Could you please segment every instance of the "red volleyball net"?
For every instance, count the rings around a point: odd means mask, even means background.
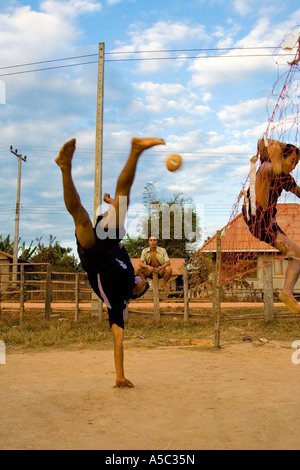
[[[264,134],[257,144],[257,152],[249,163],[249,174],[235,203],[228,223],[222,231],[220,284],[226,288],[249,286],[259,285],[259,280],[266,265],[272,264],[275,280],[284,279],[284,275],[288,262],[283,254],[278,251],[275,242],[277,226],[272,221],[276,221],[281,230],[300,247],[300,211],[297,197],[291,191],[293,187],[292,177],[297,181],[298,170],[296,165],[292,170],[286,181],[275,182],[268,190],[273,195],[269,197],[267,215],[260,215],[257,203],[257,180],[261,166],[264,162],[271,162],[274,168],[290,153],[299,151],[300,74],[300,27],[295,27],[286,35],[280,48],[274,56],[278,65],[278,76],[268,100],[268,123]],[[205,243],[201,249],[201,256],[216,253],[217,243],[216,235]],[[278,288],[282,289],[282,285],[278,281]]]

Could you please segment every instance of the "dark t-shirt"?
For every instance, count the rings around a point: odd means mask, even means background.
[[[116,237],[101,239],[97,237],[97,225],[102,218],[98,218],[95,229],[94,229],[97,240],[96,246],[88,250],[83,249],[77,239],[78,251],[83,269],[87,272],[90,284],[97,296],[102,299],[108,309],[110,325],[114,323],[124,329],[124,313],[126,309],[126,305],[130,301],[135,284],[135,277],[134,268],[127,251],[124,246],[120,246],[120,238],[124,232],[117,230]]]

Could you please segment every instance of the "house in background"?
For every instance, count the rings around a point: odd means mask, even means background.
[[[172,270],[172,276],[169,282],[170,293],[170,297],[175,296],[181,296],[178,293],[182,291],[183,296],[183,267],[185,263],[185,258],[172,258],[170,259]],[[154,299],[151,285],[150,288],[142,298],[145,299]],[[135,271],[136,273],[139,267],[139,263],[140,259],[138,258],[132,258],[131,260],[134,266]],[[160,289],[160,298],[163,299],[167,298],[166,292],[162,289]],[[147,280],[151,283],[151,279]],[[160,282],[161,285],[161,279]]]
[[[289,261],[283,258],[281,254],[273,247],[257,239],[250,233],[249,229],[244,220],[242,214],[240,214],[235,218],[222,229],[222,239],[221,243],[222,259],[228,259],[223,267],[223,271],[234,273],[235,267],[237,276],[248,282],[254,289],[263,290],[263,269],[266,264],[272,262],[273,272],[273,285],[274,291],[280,291],[283,287],[285,280],[285,274]],[[300,204],[277,204],[277,210],[278,210],[276,219],[278,224],[288,237],[300,246]],[[201,247],[201,253],[211,253],[215,257],[216,249],[216,234]],[[298,280],[295,289],[295,294],[300,293],[300,280]],[[245,260],[244,265],[239,260]],[[240,272],[237,267],[239,263]],[[243,268],[245,274],[243,277]],[[223,273],[226,279],[226,273]]]
[[[0,251],[0,287],[1,291],[5,291],[8,287],[9,283],[12,279],[13,267],[13,256],[9,254]],[[19,258],[17,263],[26,263],[27,265],[27,262]]]

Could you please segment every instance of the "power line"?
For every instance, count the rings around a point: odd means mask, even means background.
[[[19,75],[31,73],[44,71],[51,70],[60,69],[64,68],[75,67],[83,65],[94,64],[98,63],[98,61],[91,61],[89,62],[85,62],[81,63],[64,65],[60,66],[44,68],[35,69],[31,70],[15,72],[3,74],[0,74],[0,77],[11,76],[15,75]]]
[[[0,70],[10,69],[15,68],[31,66],[44,64],[48,63],[52,63],[61,61],[72,60],[82,58],[93,57],[98,55],[96,54],[88,54],[90,55],[85,55],[70,57],[64,58],[50,59],[50,60],[34,62],[16,65],[0,67]]]
[[[216,48],[204,48],[182,49],[168,49],[141,51],[121,51],[105,52],[105,56],[112,55],[123,55],[156,53],[185,52],[197,52],[204,51],[202,52],[215,51],[238,50],[248,50],[271,49],[275,51],[276,47],[254,47]],[[43,61],[32,62],[28,63],[9,66],[0,67],[0,70],[29,66],[38,65],[57,62],[62,61],[79,59],[80,58],[94,57],[98,57],[98,54],[88,54],[86,55],[72,56],[63,58],[51,59]]]
[[[127,62],[169,60],[182,60],[193,59],[201,60],[205,59],[222,58],[230,59],[228,58],[273,57],[290,57],[295,55],[291,53],[282,54],[276,53],[278,54],[243,54],[219,55],[191,56],[161,57],[124,58],[112,59],[105,59],[105,62]],[[263,50],[270,49],[275,50],[279,47],[238,47],[234,48],[188,49],[175,50],[139,51],[119,51],[105,53],[105,56],[112,55],[122,55],[126,54],[130,55],[135,54],[141,54],[191,52],[204,52],[242,50]],[[98,63],[98,59],[94,61],[90,61],[61,65],[50,67],[45,67],[28,70],[23,70],[15,72],[1,73],[0,77],[18,75],[44,71],[88,65]],[[54,59],[50,60],[17,65],[0,67],[0,70],[6,70],[37,65],[54,63],[58,62],[90,57],[96,57],[96,54],[87,54],[89,55],[75,56],[71,57]]]

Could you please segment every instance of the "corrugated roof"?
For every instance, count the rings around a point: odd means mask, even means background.
[[[269,245],[256,239],[250,232],[248,227],[243,218],[243,214],[240,214],[222,229],[222,251],[227,252],[241,252],[245,251],[258,252],[276,252],[276,250]],[[300,246],[300,204],[278,204],[277,207],[277,217],[276,217],[278,224],[290,239]],[[206,252],[216,251],[216,234],[202,246],[201,251]]]

